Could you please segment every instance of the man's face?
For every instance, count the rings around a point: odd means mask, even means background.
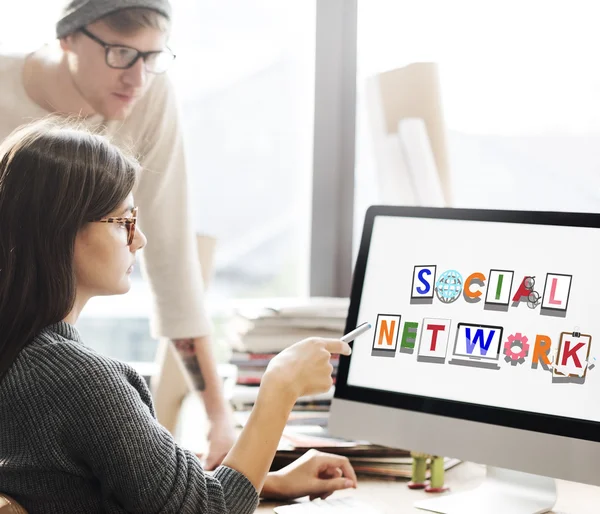
[[[146,71],[142,57],[130,69],[115,69],[108,66],[105,57],[106,52],[102,45],[82,33],[78,32],[61,40],[61,45],[67,56],[69,69],[75,86],[86,101],[97,113],[108,119],[123,120],[131,111],[134,105],[148,89],[154,75]],[[122,34],[114,31],[103,22],[99,21],[86,27],[89,32],[107,44],[127,46],[143,52],[165,50],[168,34],[157,29],[143,28],[131,34]]]

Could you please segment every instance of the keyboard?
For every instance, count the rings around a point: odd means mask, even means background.
[[[368,504],[350,497],[322,500],[318,499],[311,502],[300,503],[292,505],[278,507],[273,510],[277,514],[361,514],[384,514],[381,510],[373,508]]]

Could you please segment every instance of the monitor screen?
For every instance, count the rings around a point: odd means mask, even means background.
[[[572,436],[600,440],[598,424],[587,425],[594,430],[580,431],[573,424],[547,423],[552,419],[600,422],[600,370],[595,360],[596,344],[600,344],[600,297],[595,273],[600,259],[600,229],[585,221],[585,215],[561,215],[557,213],[503,213],[499,211],[466,211],[446,209],[388,208],[378,207],[368,213],[355,272],[348,328],[369,320],[374,328],[354,341],[352,357],[342,360],[337,396],[369,402]]]

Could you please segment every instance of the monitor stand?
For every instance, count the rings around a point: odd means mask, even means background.
[[[415,502],[414,506],[420,509],[443,514],[541,514],[552,510],[556,502],[556,487],[554,479],[505,469],[488,466],[486,476],[483,483],[473,490],[464,492],[446,495],[432,499]]]

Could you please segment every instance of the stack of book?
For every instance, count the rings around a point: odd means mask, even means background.
[[[271,359],[277,355],[277,353],[259,353],[255,354],[248,352],[234,352],[229,362],[237,367],[237,384],[247,386],[256,386],[260,385],[262,377]],[[339,362],[339,356],[335,355],[331,359],[331,363],[333,367],[333,372],[334,384]]]
[[[345,298],[333,298],[314,297],[310,298],[286,299],[273,300],[267,305],[247,304],[236,309],[230,327],[229,335],[233,348],[237,351],[258,354],[270,354],[279,352],[300,340],[315,336],[333,338],[341,337],[344,331],[349,304],[349,300]]]
[[[228,339],[232,348],[230,363],[237,367],[237,384],[230,399],[237,410],[248,410],[252,408],[262,377],[271,359],[286,348],[303,339],[310,337],[339,338],[344,332],[349,302],[348,298],[330,298],[314,297],[303,299],[282,299],[269,301],[268,305],[251,303],[239,306],[235,311],[228,329]],[[308,410],[328,410],[333,393],[333,389],[329,392],[315,397],[305,398],[298,401],[297,408]],[[334,384],[337,371],[339,357],[334,355],[332,359]]]
[[[324,393],[302,397],[297,400],[294,407],[294,412],[325,413],[326,415],[329,411],[334,392],[334,386],[330,390]],[[255,404],[259,389],[257,386],[236,385],[233,390],[230,400],[234,410],[249,413]],[[313,417],[317,416],[314,413]]]

